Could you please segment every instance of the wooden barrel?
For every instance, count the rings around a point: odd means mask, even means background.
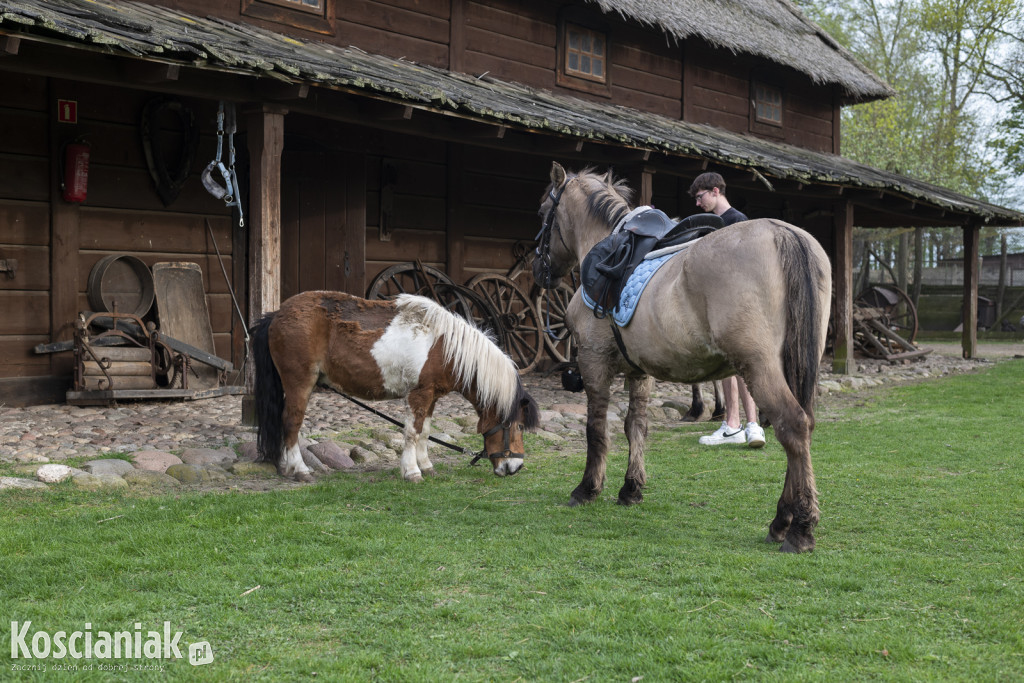
[[[140,259],[129,255],[109,255],[99,260],[93,267],[88,278],[87,292],[90,305],[94,312],[115,312],[134,315],[142,317],[151,309],[154,299],[154,283],[151,271]]]

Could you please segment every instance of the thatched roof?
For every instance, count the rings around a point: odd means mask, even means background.
[[[769,178],[789,179],[804,183],[886,191],[997,225],[1024,225],[1024,215],[903,176],[864,166],[839,156],[815,152],[606,103],[593,102],[488,78],[479,78],[378,55],[293,38],[248,25],[194,16],[140,2],[99,3],[88,0],[0,0],[0,32],[103,52],[236,73],[240,77],[273,78],[398,102],[412,107],[533,132],[709,160],[729,166],[754,170]],[[4,60],[17,60],[18,56],[6,55]]]
[[[615,12],[630,19],[661,28],[679,41],[696,35],[713,45],[737,53],[753,54],[793,68],[807,75],[816,83],[840,85],[848,102],[863,102],[891,96],[894,92],[891,87],[861,63],[788,0],[588,0],[607,12]]]

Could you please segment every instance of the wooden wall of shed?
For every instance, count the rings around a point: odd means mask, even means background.
[[[18,259],[18,275],[12,280],[0,277],[0,378],[61,375],[70,373],[70,354],[37,355],[31,350],[36,344],[70,338],[76,312],[89,310],[87,287],[90,271],[97,261],[110,254],[134,255],[149,265],[162,261],[193,261],[201,265],[218,356],[231,359],[233,314],[229,293],[204,222],[209,217],[230,278],[232,271],[232,231],[229,213],[203,189],[198,176],[215,149],[215,103],[189,101],[202,135],[190,175],[178,199],[168,208],[161,203],[145,163],[139,124],[142,108],[151,95],[144,92],[40,78],[0,71],[0,92],[17,94],[0,104],[0,133],[5,141],[0,158],[0,258]],[[88,199],[79,206],[65,203],[56,189],[57,165],[64,143],[81,138],[90,144]],[[78,125],[56,123],[56,99],[70,99],[78,102]],[[50,257],[51,232],[59,230],[61,255]]]
[[[683,91],[683,118],[689,122],[709,124],[732,131],[778,141],[822,152],[838,153],[837,142],[834,137],[834,120],[840,111],[824,87],[815,85],[805,76],[781,65],[774,65],[768,73],[764,70],[767,64],[746,56],[715,49],[697,39],[688,40],[684,48]],[[783,125],[772,133],[766,133],[768,126],[751,126],[751,84],[756,78],[781,88],[783,100]]]
[[[0,71],[0,92],[5,93],[0,109],[0,138],[4,141],[0,159],[0,259],[15,259],[17,263],[15,277],[0,272],[0,367],[0,378],[49,375],[50,358],[30,353],[34,345],[49,341],[50,323],[50,233],[47,92],[45,79]]]
[[[609,98],[558,85],[556,81],[556,44],[560,8],[573,3],[524,4],[507,0],[466,0],[463,10],[464,34],[459,70],[476,75],[485,73],[500,79],[525,83],[582,98],[608,102]],[[661,31],[630,26],[615,15],[602,14],[596,7],[575,8],[608,28],[611,100],[635,108],[675,118],[680,117],[682,63],[679,48],[668,45]]]

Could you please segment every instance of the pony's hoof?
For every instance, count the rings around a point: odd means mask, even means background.
[[[315,478],[310,473],[306,472],[299,472],[294,475],[294,479],[299,482],[304,483],[311,483],[315,481]]]
[[[421,470],[421,475],[425,477],[430,477],[437,476],[436,470],[432,467],[424,469]]]
[[[585,505],[592,501],[588,499],[582,499],[574,497],[570,497],[568,504],[569,507],[576,507],[580,506]]]
[[[423,480],[421,473],[415,473],[417,474],[405,475],[405,480],[414,483],[421,483]]]
[[[687,414],[682,417],[680,421],[686,423],[691,423],[698,422],[700,418],[699,416],[695,416],[691,414]]]
[[[638,493],[633,495],[627,496],[620,496],[617,501],[619,505],[626,506],[630,506],[636,504],[642,503],[643,499],[643,495]]]
[[[763,541],[766,543],[779,543],[784,541],[784,538],[776,538],[774,534],[770,530]]]

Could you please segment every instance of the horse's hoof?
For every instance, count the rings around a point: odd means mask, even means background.
[[[628,506],[641,503],[643,501],[643,497],[640,493],[635,495],[626,497],[619,497],[617,501],[619,505]]]
[[[420,473],[415,474],[409,475],[404,476],[405,480],[414,483],[420,483],[424,480]]]
[[[765,543],[779,543],[784,541],[784,538],[777,538],[773,535],[771,531],[769,531],[764,540]]]
[[[421,475],[425,477],[430,477],[437,476],[436,470],[432,467],[424,469],[421,470]]]
[[[591,502],[591,500],[584,499],[580,499],[575,497],[571,497],[568,503],[568,507],[575,507],[585,505]]]
[[[690,414],[686,414],[681,418],[681,422],[689,423],[698,422],[700,418],[698,416],[694,416]]]
[[[806,541],[794,543],[787,537],[787,538],[780,547],[780,552],[789,553],[799,553],[813,551],[814,547],[814,543],[813,539]]]
[[[310,473],[306,472],[299,472],[294,475],[294,479],[299,482],[304,483],[311,483],[315,481],[315,478]]]

